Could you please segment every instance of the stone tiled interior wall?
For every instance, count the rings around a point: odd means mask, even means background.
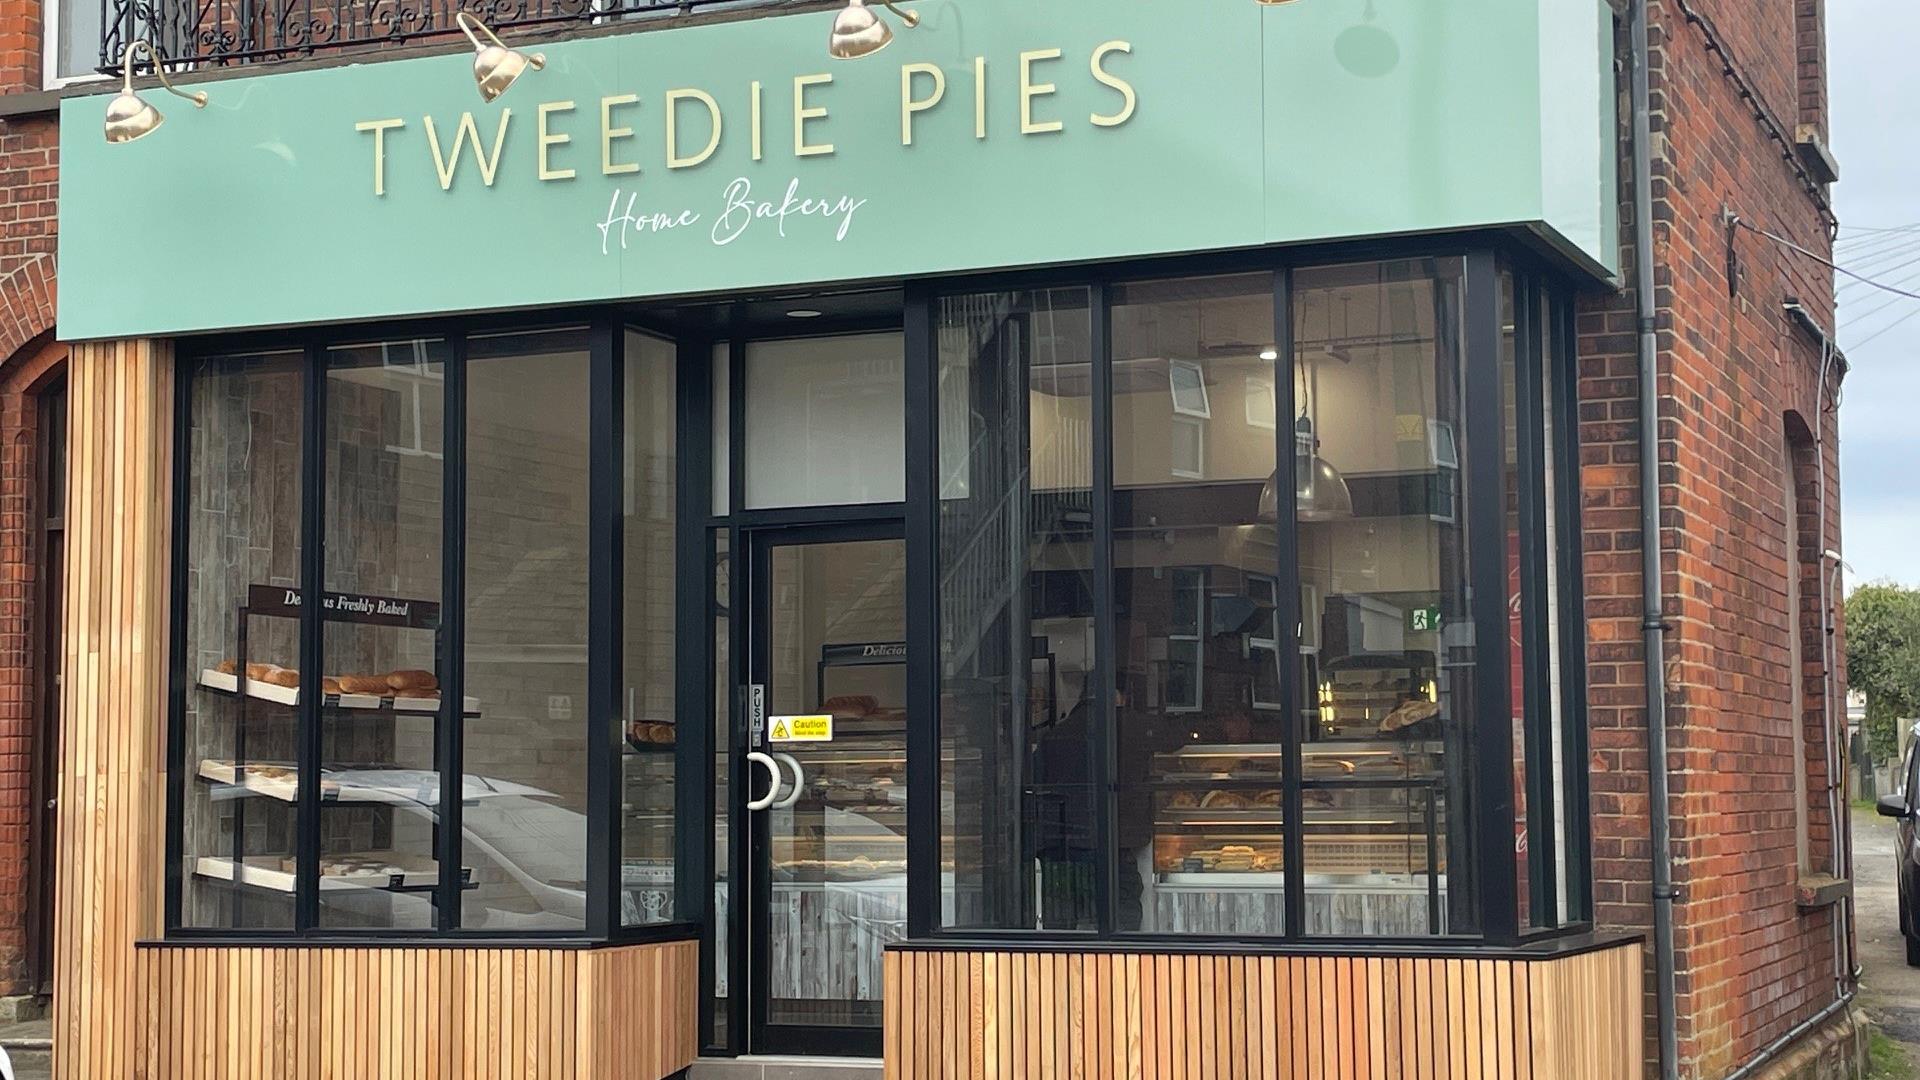
[[[471,801],[466,809],[463,859],[480,886],[464,898],[462,923],[510,927],[518,921],[561,926],[584,918],[579,894],[585,879],[587,675],[588,360],[583,333],[476,338],[469,345],[467,432],[466,595],[466,691],[480,714],[465,721],[465,772],[472,777],[528,785],[546,796]],[[550,889],[530,889],[514,880],[515,869]]]
[[[201,671],[240,655],[241,610],[251,583],[296,587],[300,576],[299,530],[301,412],[298,355],[211,360],[185,367],[193,379],[186,526],[188,533],[186,667],[190,681]],[[294,841],[290,806],[271,799],[214,800],[212,787],[186,778],[182,879],[188,882],[181,916],[188,925],[280,925],[291,921],[291,906],[264,896],[233,911],[228,889],[208,886],[194,875],[201,857],[230,857],[237,827],[246,855],[291,856]],[[190,685],[186,694],[186,777],[193,777],[209,759],[289,762],[294,752],[293,712],[285,706],[224,696]],[[292,619],[247,619],[246,660],[295,667],[299,629]]]

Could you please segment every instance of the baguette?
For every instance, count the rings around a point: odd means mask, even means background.
[[[391,672],[385,678],[387,686],[395,690],[436,690],[438,686],[437,679],[433,672],[416,669],[405,669]]]
[[[363,695],[386,696],[390,690],[385,676],[361,675],[339,675],[337,681],[342,693]]]

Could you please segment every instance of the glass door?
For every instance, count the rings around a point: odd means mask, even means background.
[[[753,543],[749,702],[758,696],[764,707],[749,707],[749,821],[752,834],[749,969],[753,1002],[751,1045],[754,1052],[879,1056],[882,1037],[882,954],[887,943],[905,937],[907,900],[905,550],[898,525],[883,523],[760,532]]]

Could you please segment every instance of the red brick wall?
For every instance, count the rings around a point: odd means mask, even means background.
[[[1817,423],[1819,346],[1780,309],[1786,296],[1798,297],[1824,326],[1832,326],[1831,275],[1815,262],[1741,229],[1729,236],[1722,209],[1818,252],[1831,252],[1823,192],[1810,190],[1775,134],[1824,111],[1817,3],[1755,4],[1746,0],[1653,0],[1654,252],[1658,309],[1662,529],[1675,869],[1681,1075],[1718,1078],[1834,998],[1831,911],[1802,914],[1796,906],[1795,724],[1804,726],[1813,864],[1824,867],[1831,850],[1820,717],[1821,667],[1817,571],[1792,550],[1784,434],[1790,412]],[[1644,693],[1640,640],[1637,413],[1633,297],[1630,293],[1593,299],[1580,316],[1581,422],[1590,664],[1597,915],[1607,925],[1645,929],[1651,922]],[[1829,485],[1824,547],[1839,544],[1837,461],[1829,413],[1823,459]],[[1807,711],[1794,710],[1791,663],[1803,666]],[[1788,611],[1787,574],[1804,580],[1802,612]],[[1790,656],[1794,619],[1802,621],[1805,656]]]
[[[0,996],[28,992],[27,944],[29,836],[33,754],[37,720],[33,690],[35,568],[33,498],[39,465],[35,457],[35,391],[58,372],[66,350],[53,343],[57,182],[57,125],[51,114],[0,119]],[[41,9],[38,0],[0,0],[0,95],[38,91],[41,77]]]

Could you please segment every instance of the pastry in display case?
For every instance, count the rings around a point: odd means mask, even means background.
[[[776,889],[812,889],[819,883],[898,878],[883,888],[904,894],[906,813],[906,721],[904,703],[906,650],[903,643],[822,644],[813,689],[819,711],[834,715],[832,742],[775,745],[774,750],[801,759],[805,781],[793,805],[777,812],[792,816],[773,830],[772,868]]]
[[[1403,737],[1425,731],[1438,707],[1421,698],[1422,706],[1404,710],[1419,717],[1390,732],[1381,729],[1384,720],[1412,702],[1399,700],[1349,707],[1352,714],[1376,709],[1367,721],[1322,725],[1319,738],[1301,746],[1301,828],[1308,916],[1318,934],[1425,933],[1439,920],[1444,893],[1444,811],[1439,798],[1444,750],[1438,739]],[[1283,743],[1191,746],[1154,756],[1154,830],[1151,891],[1158,927],[1196,932],[1283,933],[1286,803]]]

